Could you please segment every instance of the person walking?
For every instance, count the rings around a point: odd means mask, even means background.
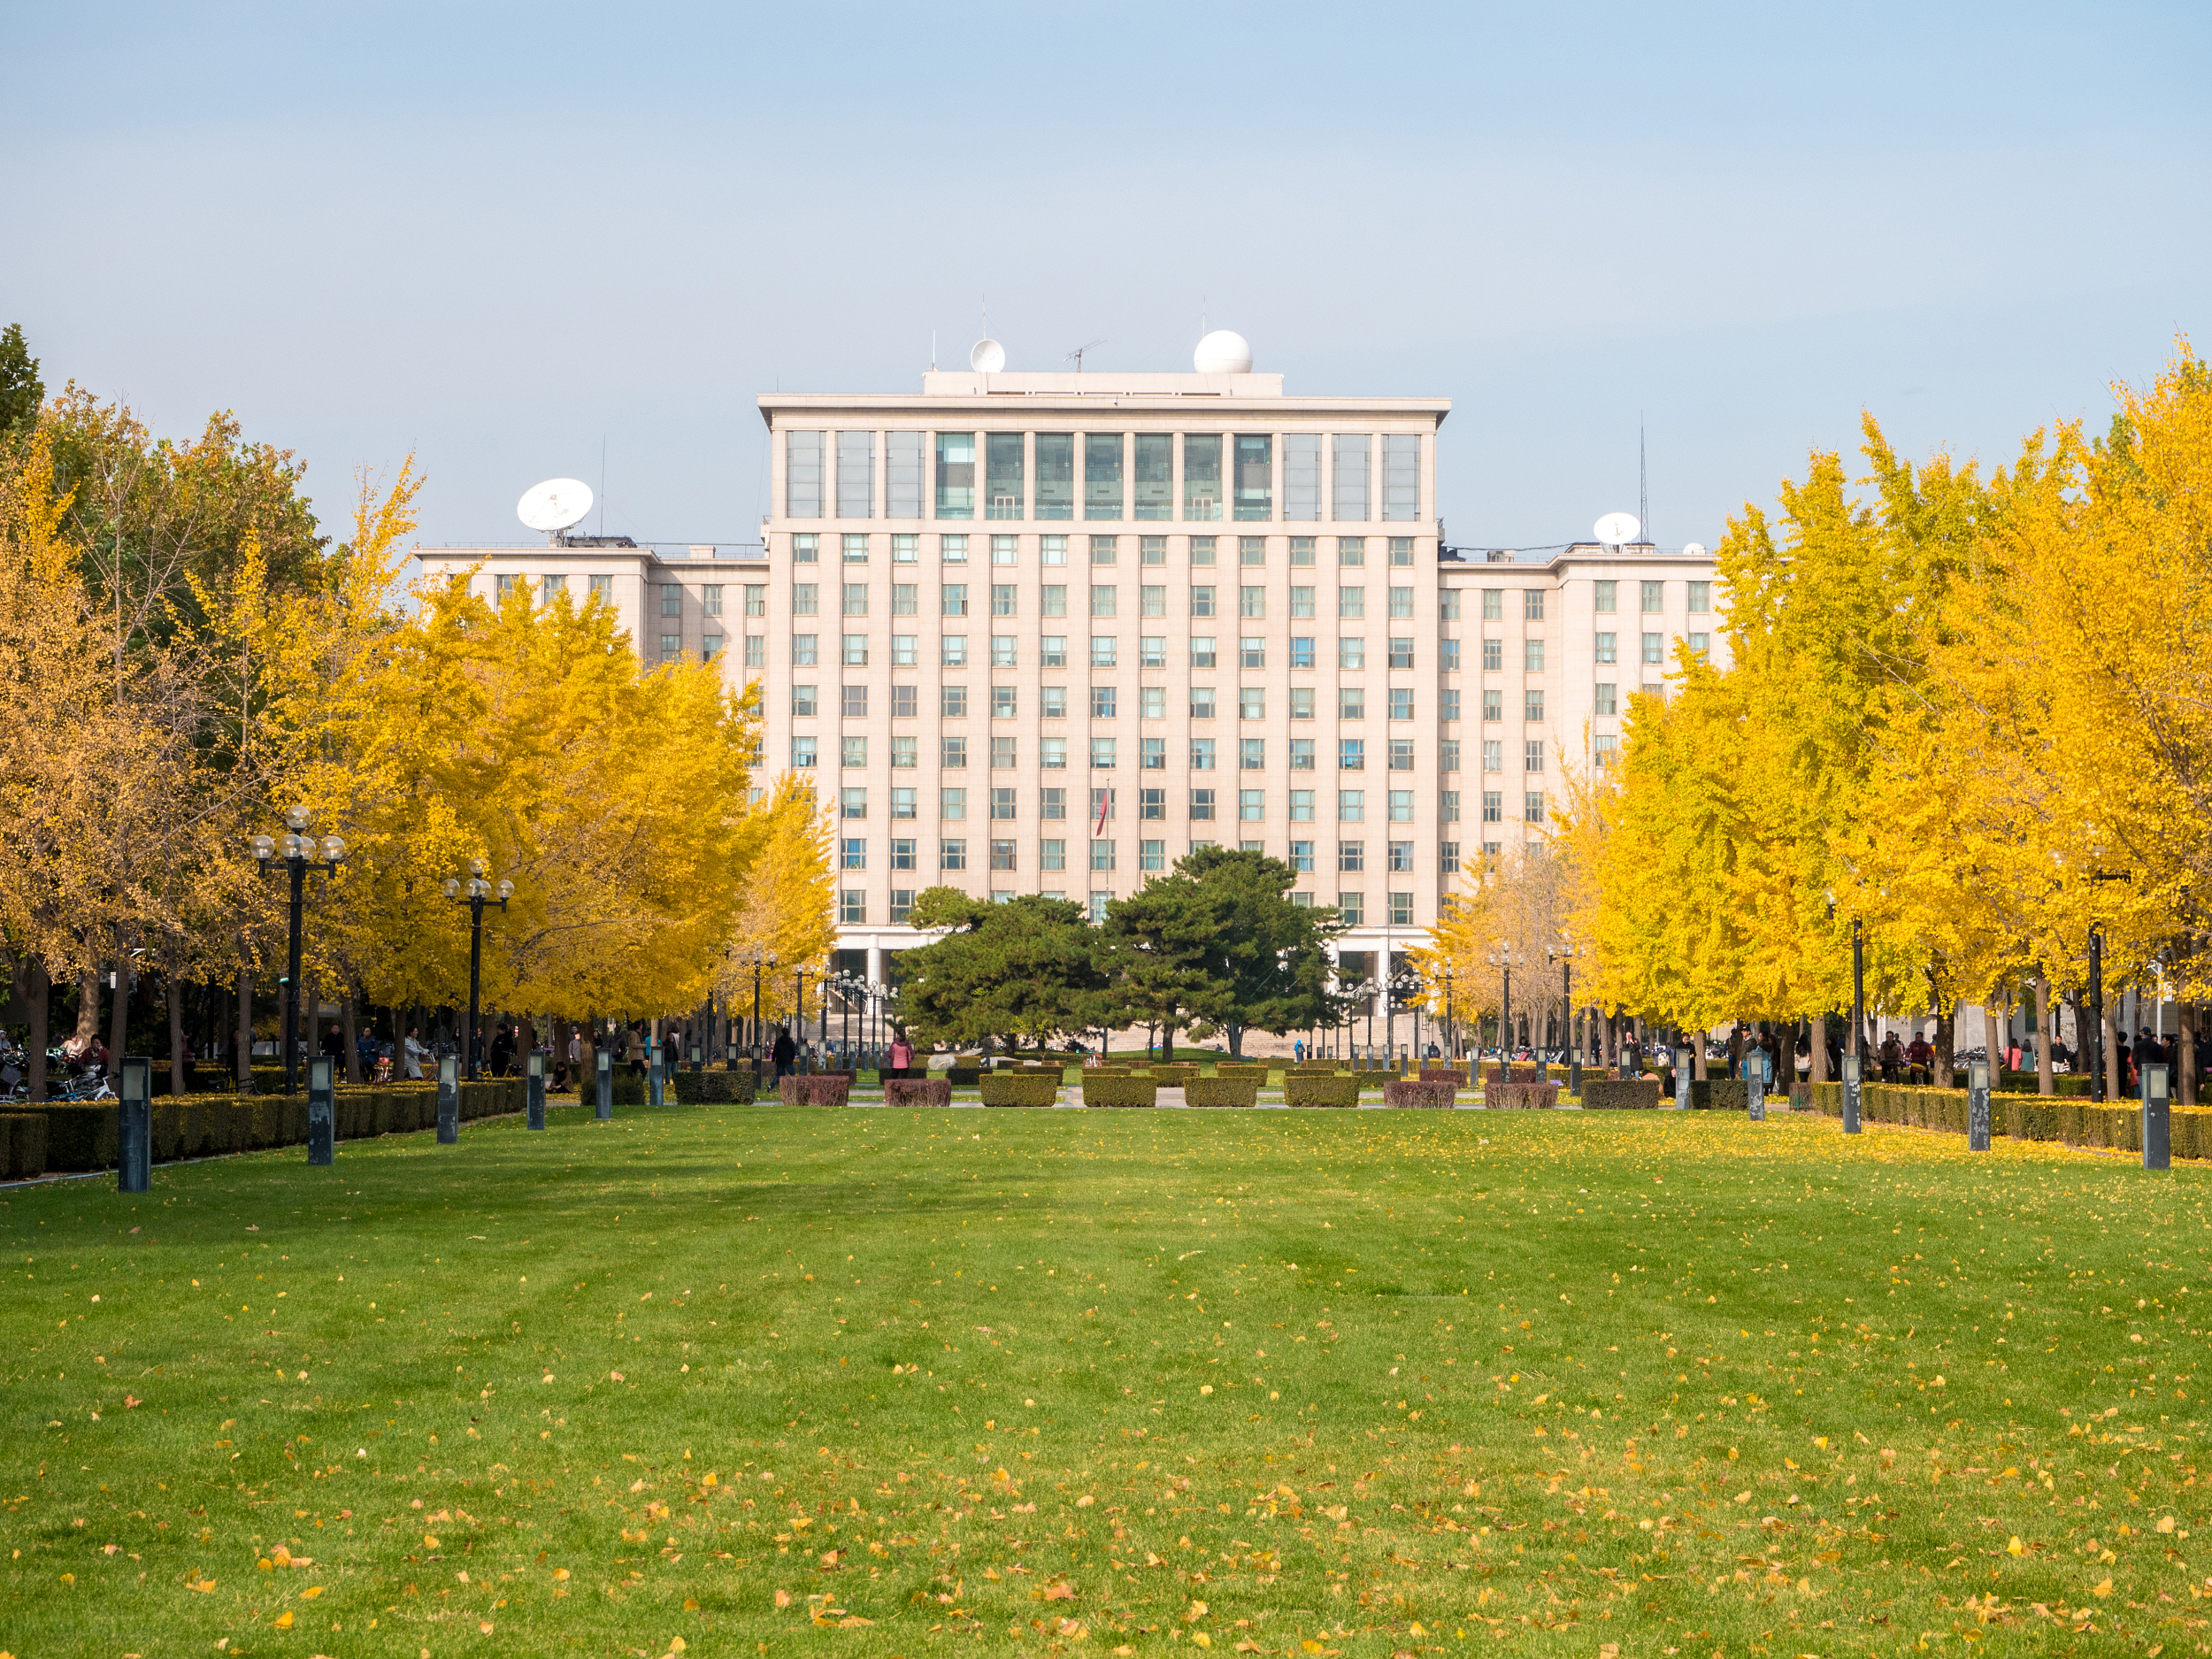
[[[402,1049],[402,1060],[403,1075],[407,1079],[419,1081],[423,1079],[422,1063],[431,1057],[431,1051],[420,1041],[419,1028],[411,1027],[408,1030]]]
[[[794,1064],[797,1052],[796,1046],[787,1027],[780,1027],[772,1052],[775,1077],[779,1079],[794,1074]]]
[[[895,1033],[889,1049],[889,1065],[894,1075],[900,1078],[906,1077],[914,1062],[914,1050],[902,1029]]]

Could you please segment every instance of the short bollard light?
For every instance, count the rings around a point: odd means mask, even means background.
[[[690,1069],[695,1074],[703,1071],[704,1057],[704,1051],[702,1045],[695,1043],[689,1046],[688,1056]]]
[[[1969,1147],[1971,1151],[1987,1151],[1990,1147],[1991,1127],[1990,1066],[1985,1063],[1970,1063],[1968,1067],[1969,1090]]]
[[[2169,1068],[2162,1064],[2152,1064],[2140,1067],[2140,1095],[2142,1167],[2148,1171],[2170,1169],[2170,1108]]]
[[[1691,1110],[1691,1088],[1694,1066],[1694,1050],[1686,1046],[1676,1050],[1675,1098],[1677,1110]]]
[[[1762,1052],[1755,1048],[1747,1055],[1744,1063],[1747,1104],[1747,1120],[1753,1122],[1763,1122],[1765,1116],[1765,1079]]]
[[[526,1128],[531,1131],[545,1130],[546,1094],[545,1055],[542,1050],[534,1049],[526,1058]]]
[[[151,1143],[150,1108],[152,1063],[149,1057],[127,1056],[121,1062],[118,1156],[119,1193],[144,1193],[150,1189]]]
[[[1856,1134],[1861,1133],[1861,1081],[1862,1064],[1860,1056],[1854,1054],[1842,1056],[1843,1133]]]
[[[659,1108],[664,1104],[664,1078],[665,1061],[665,1048],[663,1041],[656,1039],[649,1042],[649,1097],[651,1107]]]
[[[331,1056],[313,1056],[309,1062],[307,1119],[308,1137],[308,1161],[311,1166],[331,1166],[334,1159],[334,1063]]]
[[[613,1056],[610,1048],[603,1045],[596,1049],[596,1119],[602,1121],[611,1120],[612,1116],[612,1093],[611,1085]]]
[[[459,1056],[453,1055],[441,1056],[438,1067],[437,1140],[439,1144],[449,1145],[457,1143],[459,1116]]]

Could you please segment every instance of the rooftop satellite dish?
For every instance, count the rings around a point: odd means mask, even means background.
[[[1640,530],[1640,522],[1634,515],[1624,512],[1613,512],[1601,517],[1594,526],[1594,537],[1602,545],[1616,547],[1633,541]]]
[[[1708,549],[1701,543],[1693,541],[1686,544],[1681,550],[1684,557],[1696,559],[1707,557]]]
[[[1000,342],[986,337],[975,343],[971,351],[971,366],[975,372],[985,374],[995,373],[1003,370],[1007,361],[1005,349]]]
[[[526,492],[518,503],[518,516],[523,523],[533,529],[556,534],[581,521],[590,511],[594,498],[591,488],[579,480],[562,478],[543,481]]]
[[[1194,353],[1194,368],[1200,374],[1240,374],[1251,373],[1253,362],[1251,348],[1242,335],[1230,330],[1217,330],[1209,333],[1200,341]]]

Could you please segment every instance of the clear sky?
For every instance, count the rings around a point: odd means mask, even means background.
[[[1241,332],[1292,391],[1448,395],[1439,503],[1455,545],[1537,547],[1585,535],[1601,511],[1636,506],[1639,422],[1647,430],[1652,531],[1663,545],[1712,541],[1816,447],[1849,447],[1866,409],[1906,448],[2001,459],[2038,423],[2108,415],[2110,382],[2154,375],[2179,332],[2204,336],[2212,250],[2212,9],[2200,4],[1509,5],[800,4],[122,4],[0,6],[0,322],[22,322],[52,386],[73,377],[180,434],[228,406],[251,434],[298,450],[326,520],[343,521],[356,471],[419,459],[424,541],[526,541],[513,503],[533,481],[572,473],[606,486],[604,529],[665,542],[752,540],[765,501],[758,391],[914,388],[931,351],[957,365],[988,315],[1016,369],[1052,369],[1093,339],[1087,368],[1186,369],[1203,316]]]

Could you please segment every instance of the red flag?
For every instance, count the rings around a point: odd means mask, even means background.
[[[1100,792],[1100,802],[1098,821],[1094,832],[1094,835],[1102,835],[1112,799],[1113,792],[1110,788]]]

